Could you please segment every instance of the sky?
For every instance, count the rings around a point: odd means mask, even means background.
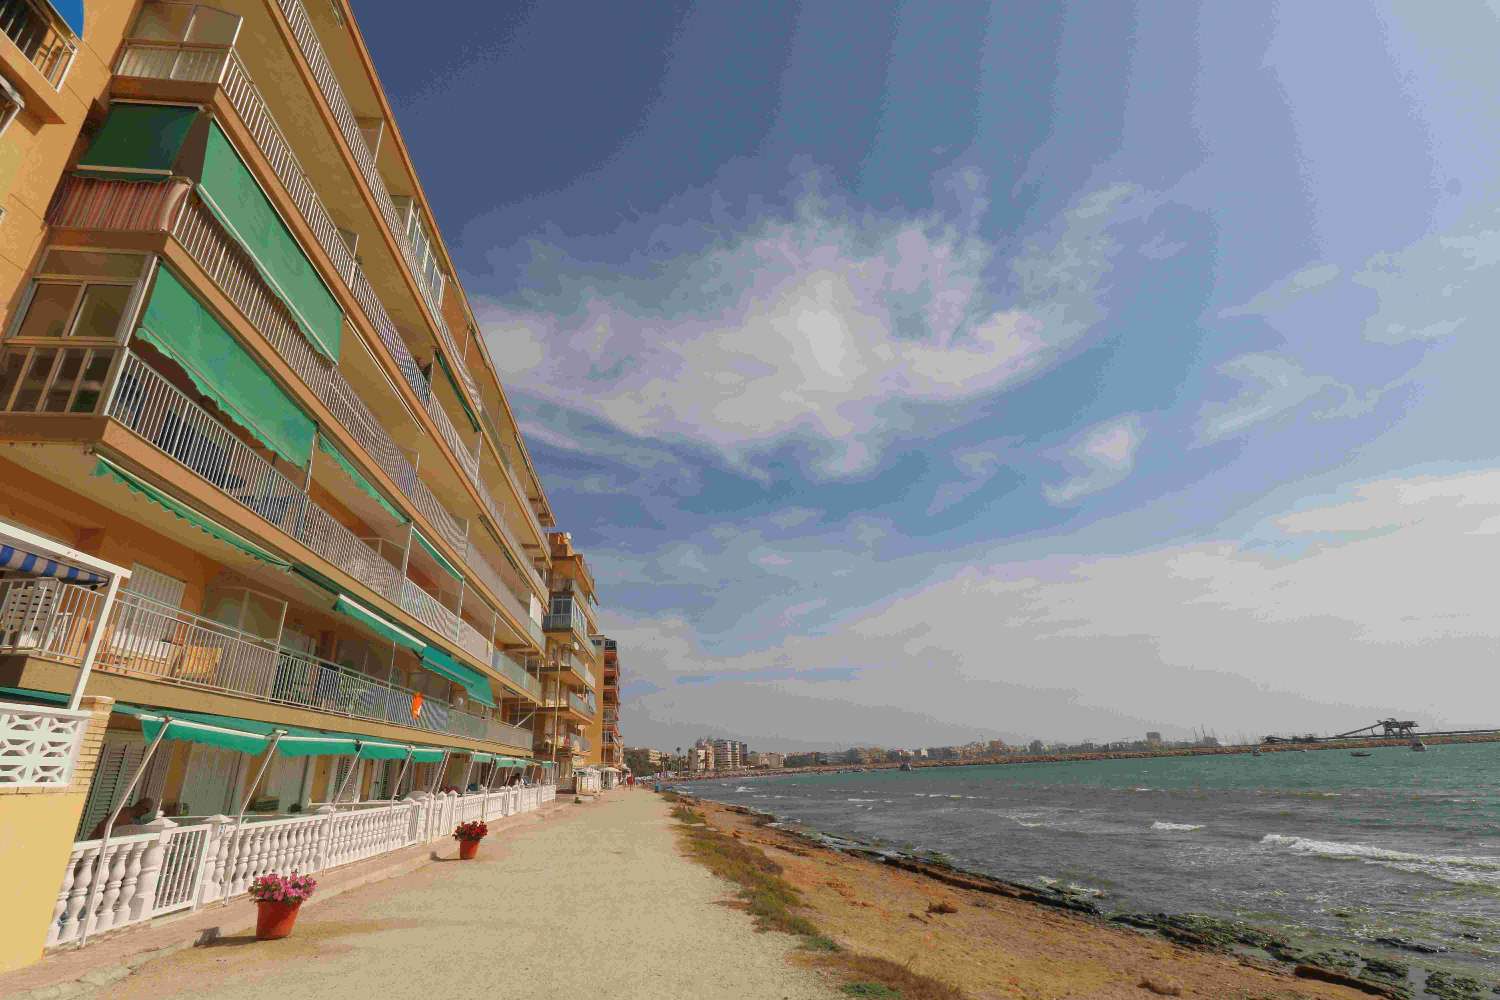
[[[1500,623],[1491,598],[1500,569],[1500,473],[1494,411],[1500,305],[1500,7],[1477,2],[1189,4],[843,2],[736,4],[469,4],[463,17],[410,19],[400,5],[354,0],[361,26],[556,513],[596,574],[603,626],[621,645],[625,743],[671,748],[711,734],[771,749],[938,745],[974,739],[1115,740],[1207,729],[1223,738],[1351,729],[1392,713],[1430,727],[1500,723]]]

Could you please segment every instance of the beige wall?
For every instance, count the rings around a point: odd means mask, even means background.
[[[40,958],[85,799],[112,706],[111,698],[85,697],[82,707],[94,713],[81,747],[71,783],[65,790],[0,786],[0,872],[5,873],[5,905],[0,907],[0,973],[29,964]]]

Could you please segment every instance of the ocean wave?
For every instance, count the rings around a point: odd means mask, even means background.
[[[880,801],[876,799],[856,798],[846,798],[845,801],[853,803],[871,803]]]
[[[738,786],[733,790],[737,793],[747,793],[752,792],[755,790],[748,786]]]
[[[1427,855],[1384,848],[1366,844],[1324,841],[1272,833],[1265,835],[1260,842],[1264,845],[1284,849],[1301,855],[1374,864],[1405,872],[1424,875],[1456,884],[1500,888],[1500,857],[1476,856]]]
[[[1151,829],[1159,831],[1174,831],[1189,832],[1203,829],[1203,824],[1190,824],[1159,821],[1152,822]]]

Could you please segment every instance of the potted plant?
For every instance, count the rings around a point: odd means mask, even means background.
[[[483,821],[475,820],[462,823],[456,827],[453,836],[460,844],[460,858],[465,861],[475,858],[480,841],[488,834],[487,824]]]
[[[281,939],[290,935],[302,902],[311,896],[318,883],[311,876],[299,874],[295,871],[288,875],[269,873],[253,880],[249,888],[249,894],[258,904],[256,936],[259,940]]]

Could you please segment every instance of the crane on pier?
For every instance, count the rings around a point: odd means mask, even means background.
[[[1326,742],[1339,740],[1364,738],[1403,739],[1409,740],[1416,738],[1417,722],[1409,720],[1400,720],[1390,718],[1378,721],[1358,729],[1326,737],[1312,735],[1287,737],[1271,735],[1264,737],[1262,742],[1267,744],[1287,743]]]

